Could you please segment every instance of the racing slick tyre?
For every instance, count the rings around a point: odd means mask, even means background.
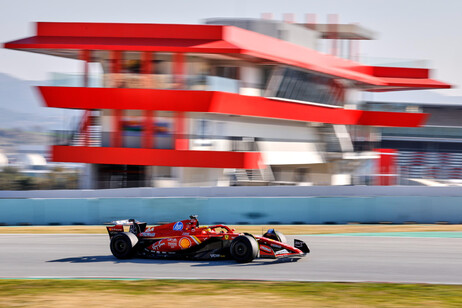
[[[250,262],[257,257],[259,250],[259,246],[256,240],[252,237],[248,235],[240,235],[233,240],[230,247],[230,253],[233,259],[240,263],[246,263]]]
[[[132,257],[135,251],[134,246],[138,243],[138,239],[135,234],[127,232],[123,232],[125,233],[120,233],[111,238],[110,247],[112,253],[116,258],[121,259],[127,259]]]
[[[263,236],[264,237],[271,239],[287,244],[287,240],[284,234],[280,232],[273,229],[269,229]]]

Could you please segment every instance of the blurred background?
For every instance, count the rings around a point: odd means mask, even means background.
[[[212,305],[241,306],[251,297],[252,306],[289,306],[297,300],[304,306],[381,306],[461,306],[462,146],[462,86],[461,61],[462,1],[390,0],[296,0],[162,1],[144,0],[14,1],[0,0],[0,181],[0,307],[27,305],[35,301],[57,307],[77,305],[100,306],[116,303],[165,303],[177,307],[197,302],[204,305],[204,294]],[[115,260],[109,253],[107,234],[101,224],[129,217],[152,225],[180,220],[197,214],[202,225],[235,224],[240,232],[263,233],[266,225],[308,242],[312,252],[307,261],[272,264],[270,269],[259,262],[242,266],[231,262],[169,262],[165,260]],[[306,283],[296,287],[296,281],[425,283],[421,285],[318,284],[311,290]],[[251,284],[262,284],[262,296],[257,296]],[[220,292],[197,292],[197,285],[210,291],[218,287]],[[183,283],[166,279],[202,279]],[[253,280],[287,280],[291,283],[265,282]],[[91,278],[72,282],[64,278]],[[130,281],[144,278],[163,281]],[[234,279],[219,284],[215,279]],[[98,276],[115,280],[98,281]],[[436,288],[429,283],[444,283]],[[58,278],[55,282],[41,279]]]
[[[441,6],[429,1],[389,1],[385,2],[355,1],[355,5],[341,1],[291,1],[290,6],[277,1],[230,1],[225,4],[212,1],[155,3],[150,1],[108,1],[68,3],[45,1],[38,3],[27,1],[3,2],[0,22],[0,41],[4,43],[35,35],[35,21],[200,24],[233,25],[370,67],[410,68],[428,72],[427,78],[452,85],[446,90],[441,84],[425,87],[412,85],[385,92],[340,78],[283,65],[273,61],[255,64],[254,59],[233,58],[211,54],[185,54],[185,71],[175,72],[175,52],[156,53],[149,74],[140,74],[144,55],[135,51],[123,51],[120,55],[120,70],[115,73],[110,68],[111,53],[103,50],[92,50],[89,60],[80,60],[77,53],[65,55],[51,52],[33,53],[0,48],[0,165],[3,171],[0,175],[0,190],[150,187],[218,186],[242,186],[393,185],[462,186],[461,108],[462,104],[458,56],[462,50],[462,42],[456,38],[462,22],[458,16],[462,8],[459,1],[453,0]],[[317,121],[300,121],[204,113],[187,113],[182,121],[174,111],[158,111],[151,117],[152,149],[177,149],[176,141],[183,139],[187,150],[251,153],[259,153],[260,157],[253,166],[243,164],[236,168],[228,164],[212,168],[205,166],[126,164],[94,163],[86,164],[80,160],[53,157],[50,146],[95,147],[110,147],[115,129],[110,109],[83,110],[64,108],[47,108],[35,86],[56,87],[150,88],[216,91],[306,103],[316,106],[331,106],[355,110],[429,114],[421,123],[399,126],[353,124]],[[121,148],[144,148],[145,114],[138,110],[124,110],[119,116]]]

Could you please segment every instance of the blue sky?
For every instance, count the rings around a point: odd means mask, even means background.
[[[455,90],[440,90],[443,95],[462,95],[462,34],[462,0],[441,0],[437,1],[413,0],[330,0],[317,1],[307,0],[266,1],[236,0],[221,1],[205,0],[188,1],[172,0],[167,1],[143,0],[91,0],[70,1],[56,0],[0,0],[0,43],[34,35],[33,21],[129,22],[150,23],[198,23],[201,19],[215,17],[239,17],[258,18],[263,13],[268,12],[273,13],[274,19],[282,19],[282,13],[295,13],[295,21],[303,22],[305,13],[315,13],[319,23],[326,22],[326,15],[332,13],[339,14],[340,22],[347,23],[356,22],[378,33],[378,40],[367,42],[361,42],[361,54],[370,57],[420,59],[429,60],[431,67],[435,68],[432,77],[456,85]],[[6,73],[19,78],[33,80],[45,80],[50,72],[78,72],[81,68],[77,61],[23,52],[0,49],[0,73]]]

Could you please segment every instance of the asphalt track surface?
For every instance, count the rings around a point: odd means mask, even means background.
[[[277,262],[270,260],[259,260],[246,264],[238,264],[233,261],[192,261],[136,259],[128,260],[118,260],[113,257],[109,249],[109,239],[107,235],[28,235],[0,235],[0,278],[136,278],[211,279],[273,280],[298,281],[334,281],[353,282],[364,281],[385,282],[462,284],[462,238],[428,238],[329,236],[295,236],[305,241],[313,252],[297,262]]]

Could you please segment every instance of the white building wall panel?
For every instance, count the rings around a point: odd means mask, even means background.
[[[266,119],[247,117],[242,117],[222,115],[200,114],[195,114],[191,120],[191,130],[192,134],[198,134],[200,125],[198,121],[202,120],[206,120],[205,131],[205,135],[211,134],[216,136],[237,137],[251,137],[265,139],[277,139],[299,141],[319,142],[320,138],[317,129],[312,127],[308,127],[304,122],[288,121],[272,119]]]
[[[297,142],[266,142],[258,142],[258,147],[262,154],[264,163],[267,165],[294,165],[315,164],[326,163],[322,153],[318,149],[317,145],[313,143]]]

